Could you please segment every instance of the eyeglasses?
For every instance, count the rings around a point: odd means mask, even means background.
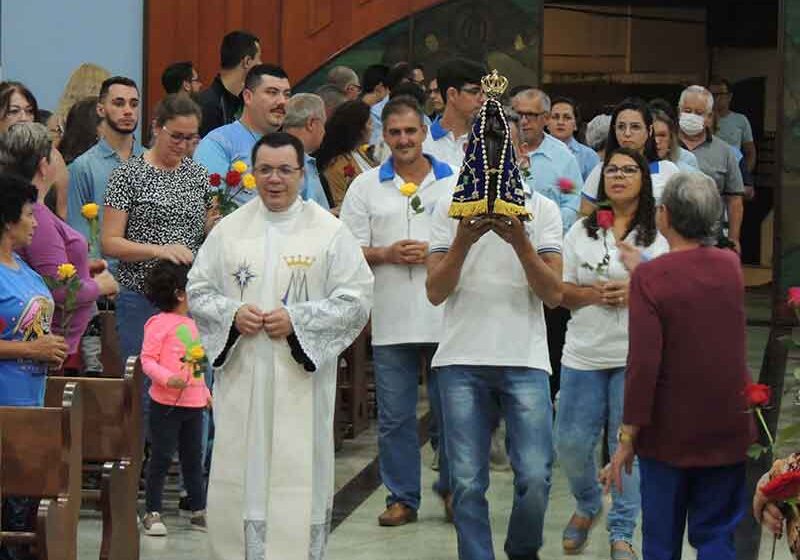
[[[353,83],[346,85],[346,89],[353,89],[357,91],[357,92],[361,92],[363,88],[362,87],[360,84]]]
[[[632,133],[637,133],[641,132],[645,130],[645,124],[636,122],[630,123],[626,123],[622,122],[620,123],[616,123],[615,128],[617,132],[623,133],[629,130]]]
[[[608,165],[603,170],[603,174],[606,176],[614,176],[620,173],[625,177],[629,177],[635,175],[641,171],[639,167],[635,165],[626,165],[622,166]]]
[[[194,134],[187,135],[170,131],[166,126],[162,126],[162,130],[168,135],[173,142],[178,143],[185,141],[189,143],[192,143],[200,139],[200,135],[196,133]]]
[[[482,93],[482,89],[481,87],[476,85],[477,86],[465,86],[461,88],[460,89],[461,92],[466,93],[470,95],[478,95]]]
[[[532,112],[516,111],[517,114],[520,120],[525,119],[532,120],[537,119],[547,113],[546,111],[538,112]]]
[[[301,167],[294,167],[287,165],[282,165],[275,167],[267,165],[263,165],[255,168],[255,174],[261,177],[268,178],[276,172],[278,177],[284,179],[291,177],[296,172],[303,168]]]

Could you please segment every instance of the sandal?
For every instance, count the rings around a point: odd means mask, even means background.
[[[626,541],[615,541],[611,546],[610,556],[611,560],[638,560],[638,557],[635,552],[632,545]],[[617,548],[613,545],[620,542],[625,544],[627,548]]]
[[[587,545],[589,533],[601,515],[600,513],[590,519],[590,524],[586,527],[580,527],[575,524],[578,519],[589,519],[574,513],[564,530],[562,534],[562,548],[565,555],[576,555],[581,553]]]

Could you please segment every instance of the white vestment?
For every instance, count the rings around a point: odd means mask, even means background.
[[[312,202],[297,200],[286,212],[271,213],[257,197],[221,221],[210,234],[195,259],[187,287],[191,314],[197,323],[209,359],[214,365],[214,402],[215,440],[208,494],[209,540],[212,558],[220,560],[320,560],[324,558],[334,491],[333,423],[338,355],[353,342],[367,322],[371,305],[373,278],[358,243],[340,221]],[[284,305],[290,316],[295,336],[274,341],[263,332],[253,336],[240,336],[233,326],[235,313],[243,303],[252,303],[266,313]]]

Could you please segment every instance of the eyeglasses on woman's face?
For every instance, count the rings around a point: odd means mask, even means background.
[[[200,139],[200,135],[196,133],[194,134],[184,134],[171,131],[165,126],[162,126],[162,129],[173,142],[177,144],[184,142],[192,143]]]
[[[621,174],[625,177],[630,177],[635,175],[641,172],[640,168],[636,165],[625,165],[621,166],[613,165],[607,165],[603,170],[603,175],[611,177]]]

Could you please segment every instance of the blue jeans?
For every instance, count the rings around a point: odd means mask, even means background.
[[[421,461],[416,412],[418,397],[418,381],[422,358],[428,365],[436,349],[434,344],[373,345],[378,421],[379,467],[381,478],[389,493],[386,500],[387,506],[400,502],[415,510],[419,508],[421,493]],[[428,378],[428,392],[432,416],[441,424],[436,372],[430,371]],[[440,453],[440,473],[447,473],[446,456]],[[441,475],[444,480],[439,482],[445,492],[449,489],[445,476]]]
[[[602,490],[598,481],[598,467],[596,457],[597,446],[604,427],[608,425],[607,438],[610,455],[614,455],[617,446],[616,433],[623,418],[625,367],[601,370],[577,370],[562,364],[561,371],[561,386],[556,421],[555,435],[556,449],[560,465],[567,477],[571,491],[577,502],[576,512],[581,516],[591,518],[602,510]],[[638,464],[635,460],[630,476],[623,471],[623,492],[619,493],[612,487],[612,507],[608,514],[607,526],[610,542],[623,541],[632,543],[636,520],[641,509]]]
[[[144,295],[122,287],[118,296],[115,310],[120,347],[120,352],[124,367],[129,356],[139,356],[142,347],[145,322],[159,312]],[[142,405],[143,427],[145,438],[149,441],[149,412],[150,404],[149,389],[151,385],[151,380],[148,376],[143,375]]]
[[[517,367],[464,366],[439,367],[438,377],[444,424],[444,442],[449,459],[450,476],[453,493],[454,522],[457,529],[459,560],[494,560],[488,505],[485,495],[489,485],[489,452],[497,399],[506,423],[508,452],[514,475],[514,498],[504,550],[510,558],[535,558],[543,542],[543,526],[551,482],[552,451],[552,407],[550,398],[548,374],[541,370]]]

